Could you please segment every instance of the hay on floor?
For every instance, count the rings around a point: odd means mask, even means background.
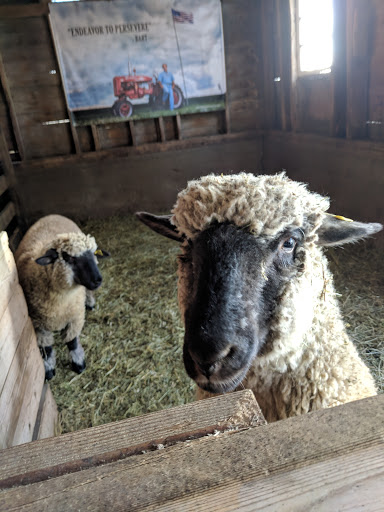
[[[81,226],[84,232],[93,234],[101,247],[111,252],[111,257],[100,262],[100,267],[104,280],[102,286],[96,293],[97,304],[94,311],[88,312],[81,339],[86,354],[87,370],[79,376],[70,371],[67,349],[56,341],[57,365],[56,376],[50,383],[60,411],[61,428],[63,432],[73,431],[194,401],[195,387],[185,372],[182,360],[183,330],[177,304],[176,256],[179,250],[177,243],[155,234],[136,220],[133,216],[89,221]],[[382,251],[370,249],[363,242],[349,247],[329,250],[328,254],[348,330],[362,356],[372,370],[380,391],[384,391],[384,266]]]

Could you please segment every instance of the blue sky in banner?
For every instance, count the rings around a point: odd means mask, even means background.
[[[61,62],[68,102],[70,110],[97,107],[110,107],[115,100],[112,82],[113,76],[128,75],[128,62],[137,75],[144,75],[152,77],[154,72],[161,73],[161,63],[166,62],[169,70],[174,74],[175,81],[189,98],[218,95],[226,93],[224,55],[220,0],[132,0],[107,2],[75,2],[50,4],[51,22]],[[193,23],[175,23],[184,72],[185,82],[184,86],[171,9],[193,14]],[[141,30],[132,29],[131,24],[141,24]]]

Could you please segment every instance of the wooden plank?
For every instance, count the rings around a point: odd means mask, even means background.
[[[5,230],[8,226],[13,218],[14,218],[16,214],[16,210],[15,206],[13,202],[9,202],[5,207],[0,213],[0,230]]]
[[[128,122],[129,126],[132,143],[133,146],[137,146],[137,142],[136,138],[135,127],[134,121],[131,120]]]
[[[354,486],[355,493],[359,484],[366,484],[364,492],[367,496],[383,474],[384,436],[384,394],[371,398],[281,421],[265,426],[204,437],[188,442],[183,442],[100,466],[4,491],[0,495],[0,509],[5,510],[53,510],[57,511],[80,510],[148,511],[171,506],[178,501],[184,503],[187,498],[194,499],[203,493],[219,491],[225,493],[220,506],[227,500],[228,506],[219,510],[232,510],[231,506],[236,498],[238,504],[244,505],[242,498],[249,496],[255,504],[256,491],[272,500],[278,496],[272,484],[275,477],[281,477],[278,487],[281,497],[300,499],[300,491],[311,500],[316,494],[311,494],[315,487],[321,505],[321,496],[328,496],[335,507],[316,510],[341,510],[335,496],[340,492],[345,498],[349,490],[342,484]],[[384,486],[375,491],[375,498],[383,496]],[[309,510],[304,499],[299,510]],[[321,479],[312,477],[312,469]],[[323,483],[327,486],[322,494],[321,487]],[[303,482],[296,482],[290,473]],[[227,489],[233,489],[233,493],[225,494]],[[332,471],[325,483],[327,471]],[[197,507],[192,510],[212,510]],[[288,478],[281,483],[284,474]],[[254,510],[244,507],[239,510]]]
[[[345,456],[341,455],[327,461],[292,470],[258,480],[242,482],[237,481],[200,494],[177,499],[156,506],[156,512],[191,512],[200,511],[219,512],[280,511],[321,511],[325,512],[338,510],[380,512],[384,501],[384,486],[382,485],[384,476],[383,462],[384,448],[375,446]],[[152,507],[139,508],[141,512],[153,510]]]
[[[10,193],[13,203],[15,204],[18,221],[20,228],[24,229],[25,225],[25,214],[24,209],[20,202],[18,195],[16,191],[16,186],[17,182],[13,165],[9,154],[7,145],[3,131],[0,126],[0,160],[2,164],[3,171],[7,181]]]
[[[58,419],[58,411],[57,406],[51,391],[49,384],[45,381],[42,395],[43,401],[41,411],[38,412],[38,419],[37,417],[38,424],[36,421],[34,435],[32,440],[39,439],[44,439],[52,437],[57,435]]]
[[[12,295],[9,301],[8,306],[4,312],[0,320],[0,393],[3,388],[9,369],[11,365],[20,340],[20,337],[27,322],[28,312],[23,292],[20,285],[18,283],[12,290]]]
[[[36,337],[31,320],[29,318],[22,332],[18,346],[0,395],[0,448],[2,449],[31,441],[45,377],[44,365],[36,341]]]
[[[275,91],[274,54],[273,50],[274,46],[274,41],[273,37],[274,31],[273,25],[274,15],[274,2],[261,2],[261,17],[263,21],[261,26],[262,38],[263,70],[262,77],[263,75],[263,109],[264,119],[263,126],[267,129],[276,128],[276,104],[274,94]]]
[[[265,424],[264,419],[252,392],[247,390],[186,405],[80,431],[62,435],[57,438],[34,442],[25,447],[15,447],[2,452],[0,460],[0,489],[13,485],[23,485],[27,482],[42,481],[49,477],[51,467],[56,475],[70,473],[102,463],[129,457],[135,454],[154,450],[158,445],[169,446],[187,440],[230,430]],[[27,469],[25,463],[26,457],[28,461]]]
[[[16,270],[16,265],[12,254],[9,248],[8,239],[8,234],[3,230],[0,234],[0,284],[3,285],[3,281],[13,276]],[[0,319],[3,312],[2,312],[0,308]],[[17,278],[17,271],[16,276]]]
[[[156,127],[155,119],[144,119],[142,120],[137,120],[134,122],[135,144],[139,146],[139,145],[146,144],[159,143],[157,134]]]
[[[27,161],[27,167],[47,168],[60,163],[69,162],[81,162],[97,160],[109,158],[121,158],[129,156],[150,155],[157,153],[173,152],[176,150],[183,150],[197,148],[205,146],[228,144],[238,141],[256,139],[261,136],[261,132],[256,130],[249,130],[235,133],[198,137],[188,140],[168,140],[164,143],[157,143],[143,144],[138,147],[121,147],[105,150],[101,150],[97,155],[94,151],[85,153],[84,151],[80,156],[69,155],[51,156],[46,158],[32,159]],[[134,141],[134,121],[128,121]],[[19,169],[24,164],[16,164]]]
[[[346,27],[347,11],[346,0],[339,0],[334,3],[334,28],[333,33],[334,43],[332,71],[331,77],[332,83],[332,114],[330,135],[334,137],[345,137],[346,131],[346,102],[347,94],[346,89],[347,85],[346,80],[347,47],[346,42],[347,38],[346,31]]]
[[[285,54],[287,47],[285,39],[284,41],[283,28],[285,24],[282,19],[283,14],[282,11],[282,4],[280,0],[275,0],[276,26],[276,31],[274,41],[277,53],[277,73],[274,73],[279,77],[279,81],[274,83],[277,88],[280,109],[281,125],[281,130],[286,131],[287,129],[288,117],[286,101],[284,87],[285,77],[283,77],[284,71],[284,58],[286,58]],[[289,57],[289,63],[291,60]]]
[[[93,138],[93,140],[95,151],[100,151],[101,149],[100,139],[99,136],[98,132],[98,128],[97,126],[92,124],[91,126],[91,130]]]
[[[41,122],[49,120],[55,120],[68,118],[65,102],[63,96],[61,83],[57,85],[53,84],[44,85],[40,84],[37,90],[35,86],[20,86],[20,82],[17,87],[13,87],[12,92],[13,103],[16,115],[21,116],[34,115]]]
[[[174,203],[178,191],[185,186],[186,181],[198,177],[202,171],[222,173],[224,169],[230,169],[236,172],[258,169],[261,152],[261,138],[256,135],[246,140],[233,134],[186,140],[185,149],[181,150],[183,145],[180,141],[168,141],[164,143],[153,143],[154,149],[160,149],[158,152],[146,152],[148,145],[141,152],[142,146],[122,148],[92,153],[95,158],[99,154],[97,161],[86,154],[70,158],[41,160],[27,165],[21,164],[16,167],[20,185],[18,189],[28,216],[32,220],[52,212],[83,219],[88,216],[99,217],[116,214],[127,214],[139,209],[148,209],[152,211],[167,211]],[[179,150],[177,153],[161,149],[168,144]],[[213,145],[212,140],[221,141]],[[84,195],[84,186],[88,192]],[[108,173],[103,172],[107,166]]]
[[[177,139],[182,141],[183,137],[181,122],[181,118],[179,114],[176,114],[176,118],[177,134]]]
[[[71,129],[68,123],[43,124],[36,114],[31,115],[25,115],[19,116],[20,127],[23,133],[26,144],[26,159],[34,159],[54,157],[60,155],[69,155],[74,153],[73,148],[73,142],[71,134]],[[67,117],[64,111],[62,116],[49,117],[47,121],[65,120]]]
[[[67,111],[67,115],[69,119],[72,138],[76,154],[81,154],[81,148],[76,127],[74,126],[73,119],[68,103],[67,97],[65,93],[64,82],[64,74],[62,69],[60,55],[58,51],[50,16],[48,16],[49,28],[50,31],[52,44],[55,52],[56,58],[57,63],[60,71],[61,81],[61,97],[64,99]],[[92,134],[95,142],[95,149],[97,143],[94,134],[92,130]]]
[[[39,17],[48,14],[48,4],[24,4],[21,9],[19,5],[4,5],[0,6],[0,18],[16,18]]]
[[[10,235],[9,240],[9,247],[14,254],[23,236],[23,234],[21,230],[20,230],[17,226]]]
[[[0,177],[0,196],[8,189],[8,185],[6,179],[4,175],[3,175],[1,176]]]
[[[166,136],[164,124],[164,119],[162,116],[158,118],[158,123],[160,135],[160,141],[162,142],[166,141]]]
[[[115,123],[98,125],[98,129],[99,137],[101,140],[101,146],[104,150],[107,149],[116,147],[127,146],[130,140],[130,136],[129,127],[127,122],[118,122],[120,123]],[[84,131],[88,128],[85,126],[78,129],[82,129],[81,135],[83,141],[84,139]]]
[[[365,138],[367,135],[367,122],[369,119],[369,93],[370,65],[372,54],[372,40],[374,33],[373,29],[375,17],[372,2],[362,3],[358,0],[352,0],[348,2],[347,17],[347,120],[346,133],[348,138]]]
[[[4,313],[17,286],[18,282],[18,276],[15,262],[12,254],[8,246],[8,238],[6,232],[1,232],[0,235],[0,319],[3,317]],[[0,332],[0,340],[3,338]]]
[[[209,136],[221,133],[225,133],[225,111],[217,111],[219,112],[200,113],[184,115],[183,118],[183,137],[189,139],[193,137],[200,137],[205,135]]]
[[[0,55],[0,81],[3,88],[4,93],[6,102],[8,106],[11,118],[12,124],[13,129],[17,144],[18,151],[20,156],[20,159],[23,160],[25,154],[24,149],[24,145],[17,117],[16,112],[11,93],[6,73],[1,54]]]

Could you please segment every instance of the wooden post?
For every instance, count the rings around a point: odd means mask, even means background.
[[[162,116],[158,118],[158,125],[159,129],[160,139],[161,142],[165,142],[166,141],[166,137],[164,124],[164,120]]]
[[[369,119],[369,79],[372,50],[374,19],[373,2],[361,2],[358,0],[350,0],[347,4],[348,8],[347,13],[347,103],[347,119],[346,134],[348,138],[366,138],[367,134],[367,122]]]
[[[64,86],[64,75],[62,71],[61,63],[57,47],[56,42],[53,31],[50,17],[48,14],[48,20],[50,31],[52,41],[56,57],[57,62],[60,72],[61,82],[63,95],[64,95],[67,113],[69,119],[72,137],[76,155],[81,153],[81,148],[78,136],[77,130],[73,123],[71,111],[70,111]]]
[[[134,146],[138,145],[137,144],[136,136],[134,126],[134,121],[131,120],[127,123],[129,123],[129,127],[132,141],[132,145]]]
[[[18,218],[18,222],[19,226],[22,231],[26,228],[26,218],[24,209],[18,195],[17,190],[17,182],[12,162],[10,158],[5,138],[0,126],[0,160],[3,165],[4,174],[10,193],[12,201],[16,209],[16,214]]]
[[[290,107],[291,85],[291,77],[292,73],[291,68],[292,55],[291,46],[291,32],[289,28],[291,24],[291,14],[289,6],[286,1],[279,0],[275,0],[276,8],[276,29],[277,35],[276,42],[278,54],[278,68],[280,80],[276,85],[278,84],[280,94],[279,94],[281,114],[281,127],[283,131],[291,130]]]
[[[333,42],[334,46],[334,57],[331,76],[332,84],[332,115],[330,133],[331,137],[345,137],[346,131],[346,107],[347,103],[346,98],[347,94],[346,87],[346,78],[347,44],[346,23],[347,11],[346,0],[333,0],[334,20]]]
[[[298,21],[297,0],[290,0],[289,9],[290,7],[291,31],[291,76],[290,99],[290,115],[291,127],[293,131],[298,131],[299,125],[299,107],[298,100],[297,85],[299,66],[299,56],[298,33]]]
[[[92,124],[91,127],[92,134],[93,138],[95,151],[100,151],[101,147],[100,142],[97,125]]]
[[[12,125],[15,137],[20,158],[22,161],[25,157],[25,151],[21,133],[11,93],[2,58],[0,53],[0,79],[4,92],[8,108],[10,113]]]
[[[177,134],[177,138],[178,140],[182,140],[183,138],[182,134],[181,119],[179,114],[176,114],[176,120]]]

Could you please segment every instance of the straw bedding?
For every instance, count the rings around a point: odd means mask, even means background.
[[[132,216],[87,221],[80,226],[85,233],[91,233],[103,249],[110,251],[112,256],[99,264],[104,280],[101,288],[96,293],[96,309],[88,312],[81,339],[87,357],[87,370],[79,376],[71,372],[67,350],[57,343],[57,365],[56,376],[50,383],[60,411],[61,432],[73,431],[194,401],[194,384],[185,374],[182,359],[183,330],[178,310],[176,292],[176,258],[179,244],[154,234]],[[381,251],[363,242],[349,247],[329,250],[330,263],[348,331],[362,356],[371,369],[380,391],[384,391],[384,260]]]

